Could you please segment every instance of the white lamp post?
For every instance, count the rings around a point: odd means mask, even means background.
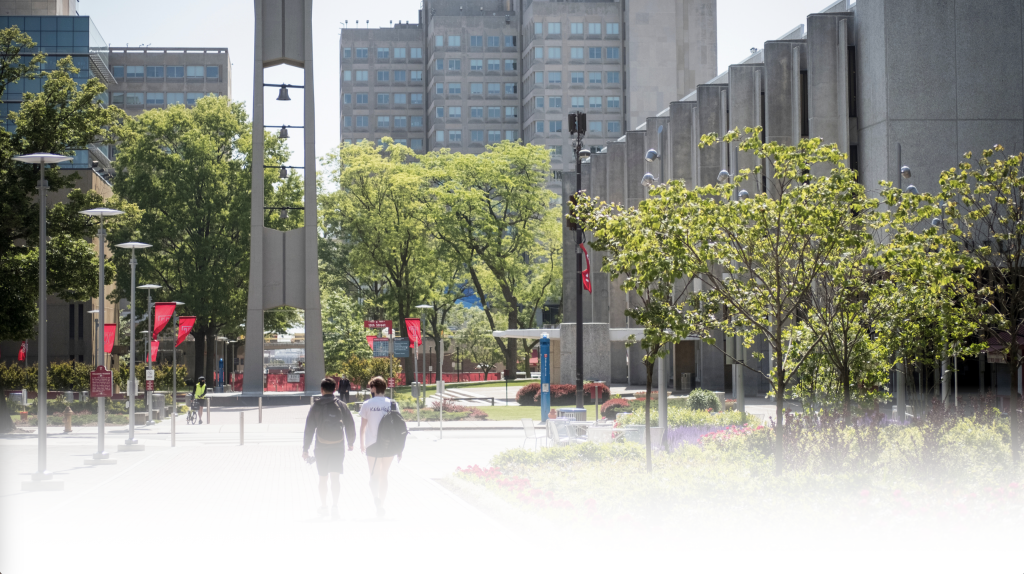
[[[137,383],[135,369],[136,352],[135,327],[135,296],[136,268],[137,262],[134,250],[148,248],[152,245],[139,242],[128,242],[115,245],[119,248],[131,249],[131,268],[130,291],[131,295],[130,308],[130,350],[128,396],[129,408],[129,435],[124,444],[118,445],[118,451],[142,451],[145,447],[134,438],[135,422],[135,408]]]
[[[37,398],[38,434],[38,471],[32,475],[32,481],[23,483],[23,490],[63,490],[63,482],[52,481],[53,475],[46,470],[47,454],[47,415],[46,402],[48,357],[47,352],[47,339],[46,320],[47,312],[46,251],[47,234],[46,229],[46,200],[45,193],[48,188],[45,176],[45,164],[55,164],[70,161],[73,157],[47,153],[37,153],[13,157],[15,161],[39,165],[39,180],[39,284],[38,307],[39,311],[38,342],[38,394]]]
[[[171,447],[176,446],[176,426],[177,406],[176,402],[177,382],[177,339],[180,328],[179,329],[177,308],[185,303],[176,301],[175,304],[175,310],[171,321],[174,326],[172,349],[172,403],[171,426]]]
[[[136,287],[139,289],[143,289],[147,290],[147,314],[149,322],[149,333],[151,334],[147,339],[147,345],[145,349],[147,366],[148,371],[152,369],[152,361],[151,342],[155,337],[152,336],[152,330],[154,309],[152,299],[152,290],[162,288],[162,286],[153,284],[147,284]],[[147,416],[147,426],[152,424],[152,397],[151,393],[147,388],[146,392]]]
[[[420,382],[420,391],[423,399],[417,399],[417,426],[420,426],[420,414],[419,412],[420,400],[423,400],[425,406],[426,380],[426,374],[427,364],[425,352],[425,346],[421,343],[425,332],[424,328],[425,322],[425,313],[427,309],[433,309],[433,305],[423,304],[414,307],[421,310],[420,337],[420,350],[423,355],[423,376]],[[417,356],[414,352],[414,375],[416,371]]]

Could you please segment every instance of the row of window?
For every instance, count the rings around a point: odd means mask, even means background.
[[[160,92],[134,93],[125,93],[115,92],[110,94],[110,101],[111,105],[122,106],[165,105],[184,104],[188,106],[194,106],[197,100],[207,95],[206,93],[164,93]]]
[[[447,141],[445,130],[438,130],[435,134],[435,141],[440,144],[447,143],[461,144],[463,140],[462,136],[463,134],[462,130],[451,130],[447,132]],[[499,143],[502,139],[502,130],[488,130],[486,133],[486,143]],[[470,143],[484,143],[485,130],[470,130]],[[514,141],[518,139],[518,135],[517,130],[504,130],[504,139],[510,141]]]
[[[423,81],[423,70],[376,70],[376,78],[378,82],[385,82],[389,81],[402,82],[410,81],[419,82]],[[356,82],[364,82],[368,81],[368,70],[354,70],[354,76]],[[343,81],[352,81],[353,77],[353,70],[343,70]]]
[[[570,47],[570,59],[576,60],[583,59],[585,56],[590,59],[602,59],[602,47]],[[555,59],[560,60],[562,57],[562,49],[560,46],[546,47],[547,59]],[[619,47],[604,47],[604,54],[606,59],[619,59],[621,53]],[[545,47],[535,47],[534,52],[534,58],[540,60],[545,58]]]
[[[563,120],[548,120],[548,133],[558,133],[562,132]],[[621,121],[606,121],[607,129],[606,133],[612,134],[621,132]],[[588,124],[588,133],[598,133],[602,132],[604,122],[600,121],[590,121]],[[534,131],[537,133],[544,133],[545,123],[543,120],[537,120],[534,125]]]
[[[219,66],[143,66],[111,66],[114,78],[143,79],[183,78],[196,79],[206,78],[211,79],[220,79]]]
[[[561,35],[562,31],[561,26],[561,22],[547,22],[547,35]],[[602,23],[597,22],[586,23],[588,35],[601,35]],[[616,22],[609,22],[604,24],[606,34],[611,35],[618,35],[620,32],[620,24]],[[582,35],[584,28],[584,22],[570,22],[570,35]],[[544,32],[544,22],[534,22],[534,35],[542,35]]]
[[[423,116],[376,116],[376,127],[381,128],[393,128],[397,129],[416,128],[422,128],[424,125]],[[351,128],[353,124],[353,117],[355,117],[355,127],[361,128],[365,128],[369,127],[369,116],[362,115],[356,116],[343,116],[343,126],[346,128]]]
[[[502,94],[512,95],[517,93],[518,83],[487,83],[487,96],[496,96]],[[462,83],[447,83],[447,95],[462,95]],[[469,83],[470,89],[469,94],[480,96],[484,95],[484,83]],[[435,84],[435,95],[445,95],[446,84],[440,82]]]
[[[611,96],[603,98],[600,96],[590,96],[586,98],[584,96],[570,96],[570,107],[575,108],[585,108],[585,98],[589,108],[602,108],[602,98],[607,109],[621,109],[621,98],[618,96]],[[562,108],[562,96],[549,96],[547,99],[547,108]],[[532,103],[535,109],[543,110],[545,107],[545,98],[541,96],[533,98]]]
[[[387,48],[376,48],[376,49],[376,57],[379,59],[388,59],[392,57],[399,59],[409,58],[418,59],[423,59],[423,48],[408,48],[403,47]],[[369,49],[365,47],[357,47],[354,49],[356,58],[365,59],[369,57]],[[353,48],[343,48],[343,58],[351,58],[353,54]]]
[[[601,71],[593,72],[573,71],[569,73],[571,84],[601,84],[603,77],[604,83],[611,84],[618,84],[621,80],[620,72],[616,71],[600,72]],[[547,83],[562,83],[563,74],[559,71],[547,72]],[[533,81],[537,84],[543,84],[545,79],[545,72],[535,72]]]
[[[486,48],[514,47],[517,45],[517,37],[513,35],[507,35],[503,36],[486,36]],[[458,35],[435,35],[435,47],[444,47],[446,38],[448,47],[461,47],[461,43],[462,37]],[[470,47],[479,48],[484,48],[485,36],[470,36]]]
[[[424,101],[422,93],[412,93],[408,94],[404,93],[377,93],[376,100],[378,105],[387,105],[393,103],[397,105],[403,105],[409,103],[422,105]],[[357,93],[354,98],[356,104],[368,104],[368,93]],[[347,93],[343,95],[343,103],[348,104],[353,103],[353,94]]]
[[[440,58],[435,61],[435,71],[443,71],[447,68],[448,71],[461,71],[461,66],[462,60],[458,59],[448,59],[446,67],[445,60]],[[498,59],[487,59],[487,72],[498,72],[502,71],[502,61]],[[517,60],[511,59],[504,59],[504,71],[509,72],[513,72],[518,70],[518,64]],[[470,59],[470,72],[484,70],[484,59]]]
[[[487,118],[492,119],[501,119],[502,106],[492,106],[487,108]],[[462,118],[462,106],[449,106],[447,109],[447,118]],[[505,118],[518,118],[518,106],[504,106],[504,114]],[[477,119],[484,119],[484,107],[470,107],[470,118]],[[440,106],[435,109],[435,117],[441,119],[445,119],[445,107]]]

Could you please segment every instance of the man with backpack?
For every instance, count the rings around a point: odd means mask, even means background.
[[[343,471],[343,465],[345,454],[345,443],[348,442],[348,450],[354,450],[355,430],[354,420],[346,404],[334,396],[336,384],[331,380],[325,378],[321,383],[321,396],[314,401],[307,416],[304,434],[302,458],[308,462],[312,462],[309,456],[309,447],[313,440],[315,433],[316,441],[314,457],[320,479],[319,488],[321,503],[318,513],[322,516],[328,515],[327,502],[328,476],[330,479],[333,501],[330,514],[333,519],[340,518],[338,503],[340,496],[340,475]]]
[[[387,387],[383,377],[374,377],[368,384],[374,396],[360,407],[361,424],[360,433],[361,451],[366,455],[370,476],[370,489],[374,499],[378,517],[383,517],[385,513],[384,504],[388,490],[387,475],[393,459],[396,455],[400,461],[402,456],[408,431],[396,403],[384,396]]]

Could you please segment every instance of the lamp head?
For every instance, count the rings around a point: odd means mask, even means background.
[[[732,175],[726,170],[721,170],[717,178],[718,182],[723,184],[728,182]]]
[[[738,196],[740,200],[744,200],[748,198],[749,196],[748,192],[745,190],[740,190],[738,194]]]
[[[909,185],[906,189],[907,192],[913,194],[918,194],[918,189],[913,185]]]
[[[65,162],[73,160],[75,158],[57,154],[43,153],[33,153],[35,154],[30,154],[13,157],[12,159],[23,163],[36,164],[53,164]]]
[[[657,184],[657,180],[653,175],[649,173],[645,173],[642,179],[641,183],[644,187],[649,188],[653,187]]]
[[[114,209],[101,207],[80,211],[79,214],[95,217],[111,217],[123,214],[125,212]]]
[[[591,156],[591,152],[587,149],[581,149],[579,153],[579,156],[581,160],[589,159]]]
[[[127,243],[116,244],[115,247],[121,248],[132,249],[143,249],[151,247],[151,245],[139,242],[125,242]]]
[[[911,171],[909,167],[907,166],[902,166],[900,171],[903,178],[907,179],[911,177]]]
[[[941,220],[937,217],[932,219],[932,225],[935,227],[939,227],[941,224]]]
[[[651,149],[646,152],[645,160],[648,162],[652,162],[660,157],[659,153],[655,149]]]
[[[428,309],[432,309],[435,308],[431,305],[425,304],[421,304],[423,305],[419,305],[415,306],[415,308],[424,310]]]
[[[144,289],[149,290],[160,289],[163,287],[162,286],[154,284],[147,284],[139,286],[135,288],[140,289]]]

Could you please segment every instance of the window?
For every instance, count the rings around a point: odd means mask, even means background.
[[[570,34],[575,35],[583,35],[583,22],[572,22],[570,25]]]
[[[411,70],[410,73],[410,79],[415,82],[417,81],[422,82],[423,78],[423,70]]]
[[[483,36],[470,36],[470,47],[483,47]]]
[[[448,94],[453,95],[461,94],[461,83],[449,83],[448,86]]]
[[[146,66],[146,74],[147,78],[163,78],[164,74],[164,66]]]
[[[395,144],[407,145],[407,140],[405,139],[396,138],[394,141]]]
[[[584,49],[581,47],[570,47],[570,58],[576,60],[583,59],[584,55]]]
[[[448,43],[449,47],[461,47],[461,36],[448,36]]]
[[[379,59],[386,59],[390,57],[390,48],[384,48],[378,47],[376,51],[376,57]]]
[[[549,22],[547,26],[547,33],[550,35],[561,35],[561,22]]]
[[[435,134],[435,138],[437,143],[444,143],[444,131],[442,130],[438,130]]]
[[[500,47],[500,36],[487,36],[487,47],[491,47],[496,48]]]
[[[362,59],[368,58],[368,48],[362,47],[364,48],[357,47],[355,50],[356,55],[354,56],[357,58],[364,58]]]
[[[186,105],[191,107],[195,105],[198,99],[201,99],[205,94],[201,93],[197,93],[193,92],[194,93],[186,93]]]
[[[487,142],[492,144],[500,142],[501,134],[500,130],[489,130],[487,134]]]
[[[589,121],[588,131],[592,133],[598,133],[602,131],[602,121]]]
[[[470,115],[471,118],[476,118],[483,119],[483,107],[471,107],[470,110],[471,114]]]
[[[435,38],[435,47],[443,47],[444,43],[444,36],[442,35],[436,35]]]
[[[356,95],[356,103],[359,104],[368,104],[368,94],[366,93],[360,93]]]
[[[112,71],[113,77],[119,79],[124,77],[124,66],[113,66]]]
[[[377,82],[384,82],[389,81],[390,72],[387,70],[378,70],[376,76]]]
[[[350,104],[352,103],[352,99],[351,94],[347,93],[343,95],[343,103],[346,104]]]
[[[123,106],[125,101],[124,97],[124,93],[111,93],[111,97],[110,101],[111,105]]]
[[[601,72],[589,72],[589,83],[594,84],[600,84],[602,80]]]
[[[516,40],[516,36],[510,36],[506,35],[508,36],[504,36],[504,46],[507,47],[514,47],[517,45]]]
[[[620,83],[620,72],[606,72],[605,79],[606,79],[606,83],[611,84],[616,84]]]
[[[368,70],[357,70],[355,76],[356,81],[359,82],[361,81],[364,82],[368,81]]]
[[[606,59],[620,59],[620,48],[616,47],[607,47],[606,50]]]
[[[394,116],[394,128],[399,129],[407,129],[407,116]]]
[[[407,74],[405,70],[394,70],[394,81],[399,82],[406,82],[406,74]]]
[[[126,95],[125,104],[129,106],[139,106],[143,105],[143,97],[144,97],[142,93],[127,93]]]
[[[171,78],[184,78],[184,66],[166,66],[166,77]]]
[[[377,104],[379,105],[390,104],[390,95],[386,93],[377,93]]]
[[[356,116],[356,127],[358,128],[362,127],[363,128],[368,128],[368,116]]]
[[[352,126],[351,116],[344,116],[343,119],[343,127],[347,128],[351,128]]]
[[[470,59],[470,71],[483,71],[483,59]]]
[[[562,79],[561,72],[548,72],[548,83],[561,83]]]
[[[602,104],[602,98],[599,96],[590,96],[589,99],[588,107],[592,109],[595,108],[601,108]]]
[[[444,84],[442,83],[439,83],[435,84],[435,91],[436,95],[443,95],[444,93]]]
[[[127,66],[127,72],[126,77],[130,79],[135,78],[143,78],[145,73],[144,66]]]
[[[588,53],[588,57],[591,59],[601,59],[601,47],[590,47]]]
[[[146,93],[146,101],[147,105],[163,105],[165,101],[164,98],[164,93]]]
[[[505,118],[514,118],[518,117],[517,112],[517,106],[505,106]]]
[[[471,143],[483,143],[483,130],[471,130]]]
[[[489,59],[487,63],[487,71],[500,72],[500,60],[494,59]]]
[[[543,72],[535,72],[534,79],[535,84],[543,84],[544,74]]]
[[[504,83],[505,88],[504,92],[508,95],[517,93],[517,83]]]
[[[541,22],[535,22],[534,25],[534,34],[537,35],[541,35],[543,32],[543,23]]]
[[[588,23],[588,34],[595,35],[601,35],[601,23]]]
[[[580,71],[578,72],[570,72],[571,82],[573,84],[584,84],[584,72]]]
[[[536,97],[535,99],[534,97],[534,102],[535,108],[543,109],[544,107],[544,98],[542,97]]]
[[[394,48],[393,53],[394,57],[397,58],[402,58],[402,59],[406,58],[407,50],[406,48],[402,47],[400,48]]]
[[[514,141],[518,139],[518,132],[515,130],[506,130],[505,133],[505,139],[509,141]]]
[[[483,83],[470,83],[470,95],[483,95]]]
[[[560,156],[562,155],[562,146],[560,145],[551,145],[553,146],[548,146],[551,151],[551,155]]]
[[[344,70],[343,73],[343,81],[351,81],[352,77],[352,75],[350,70]]]
[[[422,59],[423,55],[422,50],[422,48],[410,48],[410,58],[417,59]]]
[[[352,56],[352,52],[351,48],[344,48],[343,51],[343,57],[346,58],[351,58]]]
[[[411,147],[415,149],[422,149],[423,147],[423,139],[421,138],[413,138],[411,141]]]
[[[451,130],[449,133],[449,142],[454,143],[461,143],[462,139],[462,134],[461,130]]]
[[[535,122],[535,132],[538,133],[543,133],[544,131],[544,122],[543,120],[539,120]]]
[[[414,128],[423,128],[423,116],[417,115],[415,116],[410,116],[410,126]]]
[[[562,130],[562,120],[554,120],[549,122],[549,132],[554,133],[560,133]]]
[[[377,122],[376,124],[378,128],[386,128],[390,127],[390,116],[377,116]]]
[[[500,95],[500,83],[487,83],[487,91],[488,95]]]
[[[618,109],[621,107],[620,103],[621,101],[619,96],[612,97],[607,97],[607,108],[612,109]]]
[[[508,72],[517,71],[517,64],[516,60],[510,59],[506,59],[504,62],[504,70]]]
[[[500,115],[501,109],[500,107],[488,107],[488,118],[493,119],[500,119]]]
[[[407,94],[403,93],[397,93],[393,95],[393,104],[401,104],[403,105],[407,103]]]
[[[187,66],[186,70],[186,74],[188,78],[203,78],[205,73],[205,66]]]
[[[423,93],[410,93],[410,104],[416,104],[423,105]]]
[[[570,98],[571,102],[571,108],[584,108],[584,97],[580,96],[573,96]]]
[[[438,119],[444,119],[444,107],[435,107],[435,117]]]
[[[619,34],[619,23],[606,23],[606,33],[610,35],[615,35]]]
[[[547,53],[548,59],[561,59],[561,47],[550,47],[547,49],[548,55]]]
[[[439,59],[435,60],[435,70],[438,71],[443,71],[444,69],[444,60],[439,58]]]
[[[607,121],[607,133],[617,133],[621,132],[621,126],[620,122],[616,121]]]
[[[457,59],[448,59],[448,69],[451,71],[461,71],[461,60]]]
[[[550,108],[561,108],[562,104],[562,99],[559,95],[558,97],[548,97],[548,103]]]

